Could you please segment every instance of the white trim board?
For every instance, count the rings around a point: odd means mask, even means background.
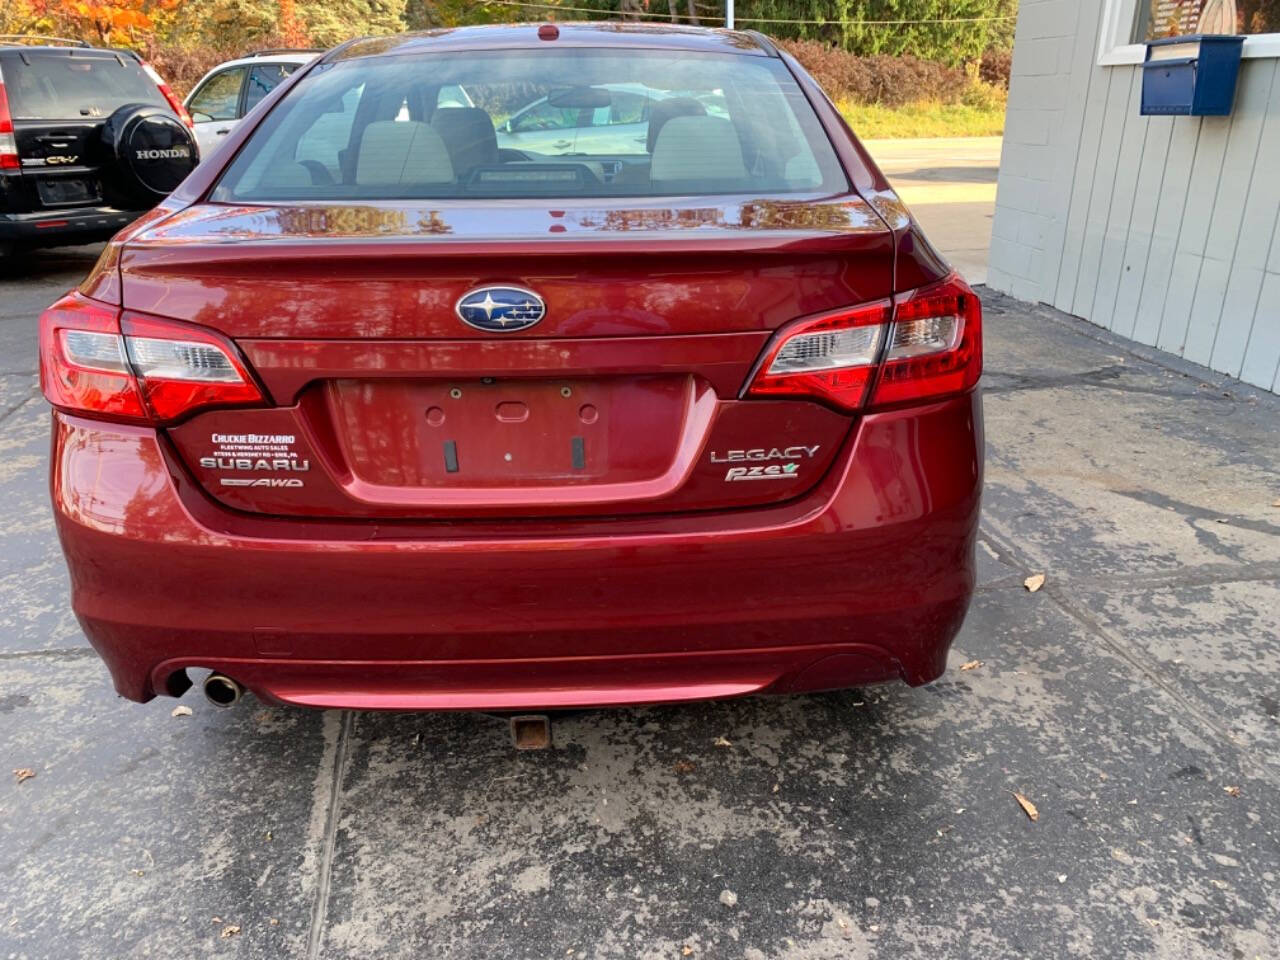
[[[1128,65],[1141,64],[1146,59],[1146,44],[1131,42],[1138,4],[1146,0],[1105,0],[1102,18],[1097,64],[1101,66]],[[1246,35],[1242,56],[1246,58],[1280,57],[1280,33]]]

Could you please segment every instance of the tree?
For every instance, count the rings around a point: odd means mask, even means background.
[[[954,66],[977,60],[987,48],[1011,48],[1018,0],[736,0],[735,11],[738,27],[758,30],[781,39],[821,40],[858,55],[905,54]],[[724,23],[725,0],[688,0],[688,4],[674,0],[548,0],[542,8],[526,8],[530,17],[554,15],[559,7],[587,8],[599,12],[599,17],[659,19],[715,25]],[[566,10],[564,20],[594,16]],[[1274,0],[1251,0],[1255,2],[1278,2]]]
[[[473,0],[408,0],[405,11],[405,20],[410,29],[417,30],[506,21],[512,17],[513,8],[501,4],[480,2]]]
[[[317,46],[330,46],[352,37],[369,34],[380,35],[400,32],[406,29],[405,12],[407,0],[296,0],[297,16],[310,40]]]
[[[136,43],[140,34],[148,34],[155,28],[155,15],[175,8],[179,0],[114,0],[110,2],[87,2],[83,0],[58,0],[47,5],[50,13],[55,19],[72,24],[80,35],[88,34],[101,45]]]

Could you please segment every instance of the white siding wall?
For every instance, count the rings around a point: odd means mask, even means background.
[[[1275,58],[1244,60],[1233,115],[1225,118],[1140,117],[1141,69],[1134,66],[1096,66],[1103,0],[1022,0],[1015,39],[1011,88],[991,244],[989,286],[1026,300],[1043,302],[1143,343],[1158,347],[1270,390],[1280,391],[1280,74]]]

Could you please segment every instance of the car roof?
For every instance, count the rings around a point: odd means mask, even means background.
[[[321,55],[321,51],[277,51],[251,55],[222,62],[209,70],[206,75],[228,67],[246,65],[280,63],[305,64]]]
[[[130,50],[104,47],[32,44],[0,42],[0,54],[23,59],[23,55],[34,53],[42,55],[62,55],[78,57],[108,57],[129,59],[138,63],[141,59],[138,54]]]
[[[546,23],[530,23],[511,25],[489,25],[428,30],[391,36],[360,38],[344,44],[325,56],[326,62],[386,55],[502,49],[536,49],[550,46],[604,48],[642,48],[742,54],[756,56],[778,56],[769,39],[753,31],[740,31],[669,24],[593,21],[589,22],[555,22],[559,35],[553,40],[540,40],[539,29]]]

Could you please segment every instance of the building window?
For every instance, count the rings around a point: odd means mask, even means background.
[[[1235,33],[1246,35],[1242,52],[1243,58],[1280,57],[1280,0],[1103,0],[1102,19],[1097,63],[1103,66],[1140,64],[1145,60],[1148,40],[1178,35]]]
[[[1139,0],[1133,42],[1143,43],[1157,38],[1196,34],[1262,34],[1280,32],[1280,0]]]

